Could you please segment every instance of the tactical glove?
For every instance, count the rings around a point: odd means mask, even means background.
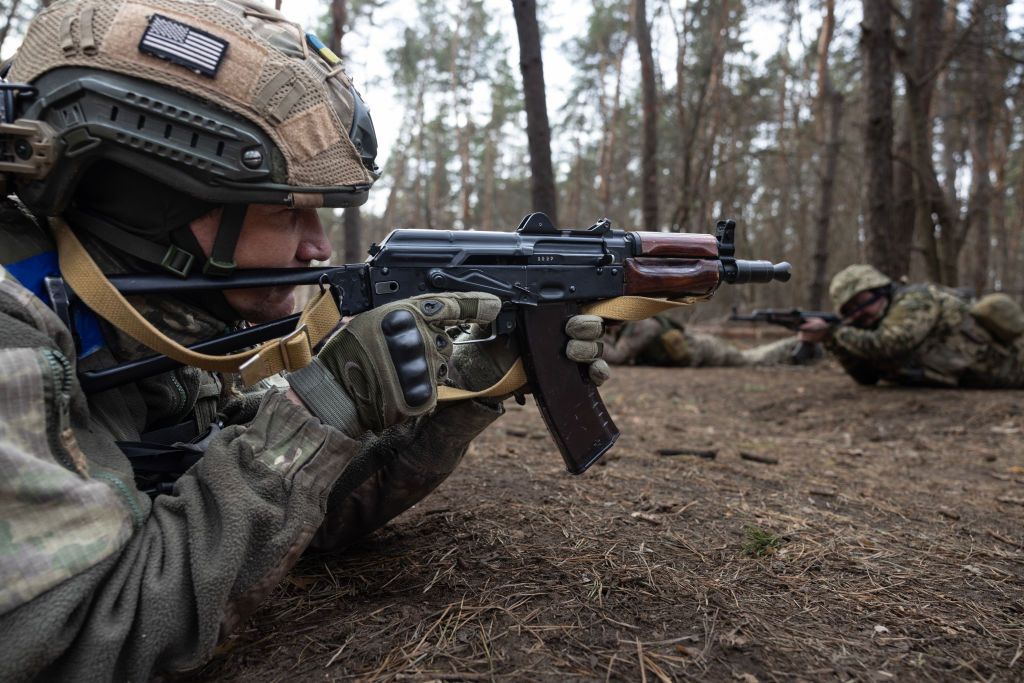
[[[289,375],[290,386],[311,411],[325,422],[354,438],[367,430],[379,432],[392,425],[429,412],[437,404],[437,385],[447,378],[454,345],[444,330],[448,326],[463,323],[491,323],[496,317],[502,304],[496,296],[484,293],[448,293],[420,296],[394,303],[357,315],[327,343],[310,365]]]
[[[481,390],[493,385],[502,378],[520,355],[520,351],[514,339],[507,336],[500,336],[490,341],[457,345],[452,361],[460,384],[471,390]],[[575,315],[566,322],[565,332],[570,338],[566,347],[566,357],[578,363],[587,364],[589,377],[594,384],[600,386],[610,376],[610,367],[601,357],[603,345],[600,340],[603,335],[603,319],[595,315]],[[459,341],[486,338],[486,330],[475,324],[468,331],[459,337]]]

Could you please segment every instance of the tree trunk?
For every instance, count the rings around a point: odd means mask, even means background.
[[[969,50],[969,59],[973,97],[970,101],[970,134],[972,187],[968,210],[968,222],[975,232],[976,246],[973,273],[973,285],[979,294],[989,289],[991,284],[993,220],[996,207],[995,191],[991,182],[991,174],[994,169],[998,179],[1001,174],[996,165],[1005,166],[1005,155],[995,144],[998,124],[996,118],[1005,106],[1005,83],[1008,73],[1006,58],[994,52],[1006,44],[1006,26],[1007,14],[1005,0],[977,0],[974,9],[977,13],[979,30]],[[1003,232],[1005,228],[995,227],[996,231]],[[1011,140],[1005,139],[1003,145],[1008,145]]]
[[[546,107],[546,98],[540,35],[537,19],[535,0],[512,0],[520,50],[520,67],[522,74],[525,110],[527,117],[527,133],[530,156],[532,210],[546,213],[554,224],[558,226],[555,181],[551,157],[551,134]]]
[[[575,141],[575,151],[570,180],[570,186],[566,218],[568,226],[580,226],[580,215],[584,185],[584,177],[583,162],[584,158],[580,136],[577,135]]]
[[[702,81],[699,93],[691,112],[680,111],[680,120],[688,123],[684,129],[683,149],[680,158],[678,201],[671,221],[672,231],[687,231],[700,203],[700,187],[707,184],[703,170],[706,166],[710,170],[710,156],[715,144],[719,114],[715,105],[718,101],[729,22],[730,7],[728,0],[722,0],[712,24],[712,39],[707,77]],[[677,75],[685,72],[684,58],[687,45],[688,25],[684,9],[683,29],[677,29],[678,52],[676,65]],[[704,154],[695,172],[693,161],[694,152],[702,130],[704,130]],[[711,126],[704,126],[704,114],[709,108],[715,112]],[[683,106],[684,100],[682,93],[677,93],[677,110]]]
[[[611,200],[614,186],[615,152],[617,141],[616,137],[621,113],[621,92],[622,66],[624,55],[624,49],[616,56],[615,65],[615,86],[609,115],[605,114],[605,129],[600,148],[599,163],[600,184],[599,189],[599,199],[603,215],[607,216],[611,214]],[[604,106],[602,111],[608,111],[610,107]]]
[[[650,231],[658,231],[658,185],[657,142],[658,112],[657,107],[657,87],[653,54],[645,0],[634,0],[634,20],[635,34],[641,65],[641,74],[643,121],[642,163],[641,182],[642,210],[644,229]]]
[[[344,235],[344,263],[355,263],[365,260],[366,252],[362,244],[362,222],[359,207],[351,207],[345,209],[343,213]]]
[[[892,12],[889,0],[863,0],[863,17],[861,43],[864,59],[865,118],[864,149],[867,203],[866,230],[866,255],[869,262],[892,277],[897,269],[892,258],[891,238],[893,231],[893,167],[892,155],[893,133],[893,74],[892,53],[893,49]]]
[[[829,249],[829,240],[836,173],[838,165],[843,107],[843,96],[834,89],[829,73],[829,51],[835,25],[834,0],[826,0],[826,12],[819,38],[816,70],[818,89],[815,106],[815,125],[820,141],[825,141],[820,173],[819,206],[815,221],[814,251],[813,258],[814,266],[810,285],[809,304],[812,309],[822,310],[827,284]]]
[[[330,0],[331,29],[328,46],[332,51],[340,57],[342,57],[342,42],[344,35],[348,16],[347,7],[347,0]]]
[[[495,130],[488,130],[486,140],[482,171],[484,175],[483,184],[484,188],[483,205],[483,211],[481,221],[481,230],[495,230],[495,222],[496,182],[497,143],[494,138],[499,132]]]
[[[670,1],[667,5],[667,11],[672,20],[677,42],[677,50],[675,68],[676,81],[673,97],[678,129],[684,132],[681,153],[677,153],[676,178],[680,185],[679,197],[670,219],[670,229],[674,231],[685,231],[683,223],[688,210],[688,200],[686,196],[686,189],[689,185],[690,161],[692,155],[693,137],[684,133],[689,130],[689,117],[686,105],[686,57],[688,49],[690,28],[689,17],[689,1],[684,1],[681,11],[681,21],[677,24]]]
[[[363,260],[365,256],[363,244],[362,223],[359,207],[351,207],[344,210],[343,215],[344,237],[344,263],[353,263]],[[331,0],[330,8],[331,20],[331,28],[329,48],[339,56],[343,58],[342,42],[348,17],[347,0]]]
[[[936,81],[940,71],[940,58],[944,42],[944,32],[942,26],[943,0],[914,0],[908,27],[908,42],[903,70],[906,82],[906,93],[911,165],[913,169],[916,225],[915,230],[922,245],[929,279],[954,285],[948,278],[957,276],[949,273],[946,252],[960,230],[959,222],[956,215],[951,209],[938,181],[933,162],[933,123],[932,104]],[[938,224],[932,217],[939,216]]]

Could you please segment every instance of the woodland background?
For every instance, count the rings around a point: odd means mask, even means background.
[[[540,52],[549,5],[523,0],[503,4],[478,0],[401,0],[403,26],[398,39],[371,39],[389,0],[323,0],[319,34],[343,57],[351,35],[368,35],[391,74],[389,85],[401,110],[397,141],[374,192],[387,200],[327,216],[338,262],[363,260],[367,247],[395,227],[512,230],[529,211],[544,210],[561,226],[586,226],[606,215],[617,228],[708,233],[720,217],[740,223],[739,256],[792,261],[796,273],[789,287],[738,288],[718,298],[742,304],[827,306],[827,279],[848,263],[869,261],[891,276],[1024,295],[1024,108],[1024,11],[1005,0],[603,0],[574,4],[574,36],[563,52],[573,71],[563,107],[548,108]],[[776,52],[755,51],[744,39],[758,11],[768,6],[786,17]],[[15,44],[40,3],[11,0],[0,4],[0,47]],[[514,14],[517,36],[499,28],[498,13]]]

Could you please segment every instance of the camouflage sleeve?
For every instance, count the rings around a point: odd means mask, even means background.
[[[604,344],[602,358],[611,365],[623,365],[632,362],[641,352],[647,346],[660,337],[664,330],[660,322],[655,318],[648,318],[640,321],[625,323],[622,328],[617,334],[606,334],[603,340]]]
[[[882,374],[877,366],[877,363],[851,354],[842,347],[835,343],[833,339],[827,339],[824,344],[825,347],[841,365],[845,372],[859,384],[871,386],[878,383],[881,378]]]
[[[442,406],[433,414],[416,421],[395,426],[364,445],[358,457],[368,459],[376,464],[376,471],[354,491],[341,483],[331,493],[326,517],[312,544],[318,550],[338,550],[379,528],[420,501],[444,481],[454,470],[466,452],[471,441],[503,413],[502,405],[476,401],[460,401]]]
[[[923,342],[937,322],[940,314],[940,304],[927,290],[907,294],[894,300],[882,321],[875,329],[860,329],[844,326],[835,330],[831,339],[832,344],[847,354],[864,359],[891,359],[907,354]]]
[[[209,658],[217,642],[247,615],[293,564],[320,524],[327,494],[358,451],[356,443],[324,425],[277,390],[269,391],[252,423],[226,428],[211,443],[203,460],[179,480],[175,493],[150,500],[134,488],[128,463],[112,439],[90,420],[87,404],[74,379],[73,350],[33,323],[49,315],[48,324],[60,324],[46,309],[16,316],[0,314],[0,632],[5,634],[0,663],[0,680],[47,679],[146,680],[155,670],[188,670]],[[0,311],[11,312],[11,294],[0,285]]]

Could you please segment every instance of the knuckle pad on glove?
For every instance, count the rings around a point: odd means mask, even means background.
[[[594,341],[583,341],[574,339],[570,339],[566,347],[566,354],[569,359],[574,361],[583,363],[592,361],[600,357],[601,353],[601,347],[599,343]]]
[[[406,404],[413,407],[419,407],[428,403],[433,396],[433,383],[430,376],[423,337],[417,325],[416,317],[407,309],[400,309],[388,313],[381,321],[381,328],[387,348],[395,369],[399,385]]]
[[[573,339],[585,341],[595,341],[601,338],[604,332],[603,327],[603,320],[600,316],[592,315],[577,315],[572,317],[567,321],[565,329],[567,335]]]

